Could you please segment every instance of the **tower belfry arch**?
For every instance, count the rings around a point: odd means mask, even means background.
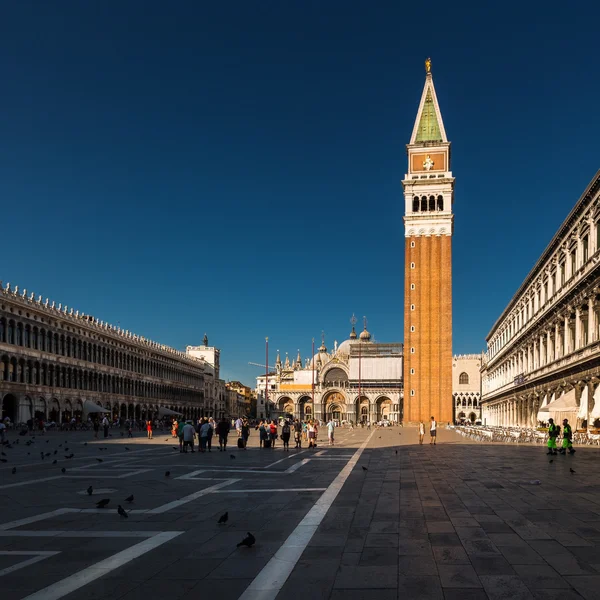
[[[433,415],[439,422],[452,421],[452,251],[454,178],[450,169],[450,149],[431,73],[431,59],[425,60],[426,78],[410,141],[407,146],[408,168],[403,183],[405,206],[404,223],[405,227],[404,366],[404,417],[407,422],[427,421]]]

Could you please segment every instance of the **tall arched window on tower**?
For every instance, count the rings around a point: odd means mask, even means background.
[[[468,384],[469,382],[469,377],[467,373],[465,372],[464,372],[460,374],[459,379],[459,384]]]
[[[418,212],[420,203],[419,198],[415,196],[413,199],[413,212]]]
[[[425,196],[424,195],[421,199],[421,211],[423,212],[427,211],[427,197]]]
[[[429,199],[429,211],[435,211],[436,207],[435,201],[435,197],[434,196],[430,196]]]
[[[443,198],[441,195],[437,197],[437,209],[438,211],[442,211],[444,210],[443,203]]]

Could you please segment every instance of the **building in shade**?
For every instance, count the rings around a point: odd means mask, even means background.
[[[142,419],[158,417],[164,408],[180,412],[187,418],[194,418],[204,413],[204,382],[205,362],[168,347],[99,320],[41,298],[0,282],[0,398],[2,402],[2,417],[16,423],[23,423],[36,417],[60,423],[76,418],[81,420],[101,408],[113,417]]]
[[[403,354],[402,343],[374,343],[365,323],[363,331],[357,336],[354,326],[349,338],[338,346],[336,342],[332,351],[328,351],[324,339],[315,355],[303,362],[299,352],[295,360],[291,362],[288,356],[283,362],[278,352],[274,377],[270,382],[269,399],[272,415],[291,415],[297,418],[327,420],[331,418],[341,421],[372,422],[387,420],[397,422],[402,420],[403,382],[402,372]]]
[[[585,426],[600,425],[600,170],[594,177],[490,331],[486,339],[487,345],[482,372],[482,414],[485,424],[532,427],[551,418],[560,421],[567,417],[572,425]]]
[[[454,410],[454,423],[476,423],[481,421],[481,374],[482,354],[463,354],[453,356],[452,373],[453,402]]]
[[[405,401],[404,420],[410,422],[426,421],[433,415],[440,423],[453,421],[452,390],[452,252],[454,178],[450,168],[450,143],[447,138],[428,60],[426,64],[426,79],[410,142],[407,146],[408,170],[403,181],[405,201],[405,291],[404,295]]]

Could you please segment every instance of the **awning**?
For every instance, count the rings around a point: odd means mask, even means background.
[[[91,401],[85,400],[83,407],[83,416],[86,417],[90,414],[99,413],[111,413],[110,409],[106,409],[99,405]]]
[[[572,389],[565,392],[557,399],[551,402],[539,411],[543,413],[564,412],[577,412],[578,409],[576,401],[576,389]]]
[[[545,421],[547,415],[548,414],[544,412],[544,408],[547,406],[548,402],[548,398],[547,393],[544,397],[540,407],[537,414],[536,419],[538,421]]]
[[[182,413],[177,412],[172,410],[165,407],[159,407],[159,415],[160,417],[165,416],[182,416]]]
[[[589,417],[590,425],[593,424],[593,420],[600,418],[600,385],[598,385],[593,395],[594,401],[594,407],[593,407]]]
[[[588,410],[588,398],[589,392],[587,384],[583,390],[581,396],[579,410],[577,416],[578,419],[584,420],[588,418],[587,412]]]

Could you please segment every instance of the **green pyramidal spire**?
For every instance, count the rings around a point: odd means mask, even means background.
[[[433,99],[430,87],[427,92],[416,136],[415,142],[439,142],[443,141],[441,132],[436,113]]]

